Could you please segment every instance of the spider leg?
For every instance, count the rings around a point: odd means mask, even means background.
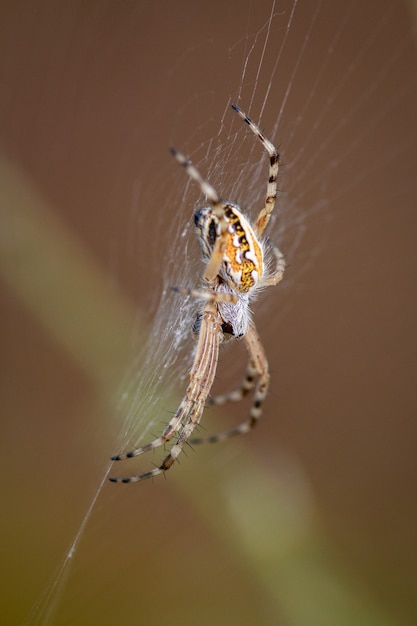
[[[258,126],[236,105],[231,106],[249,126],[252,131],[260,140],[269,156],[270,163],[265,204],[259,213],[254,228],[258,236],[262,234],[269,222],[270,216],[275,206],[277,194],[277,180],[279,169],[279,153],[275,147],[265,136]]]
[[[160,437],[156,438],[151,442],[145,445],[127,452],[118,454],[111,457],[111,461],[120,461],[135,457],[161,446],[172,439],[176,432],[179,432],[184,420],[185,420],[189,410],[186,402],[187,396],[185,396],[184,400],[173,417],[168,424]],[[111,479],[114,483],[119,481]]]
[[[122,460],[140,455],[153,449],[172,439],[177,431],[182,429],[176,442],[172,447],[169,453],[158,467],[138,475],[122,478],[108,478],[112,482],[132,483],[154,477],[168,470],[178,457],[200,419],[203,412],[206,400],[212,386],[217,366],[220,340],[221,322],[215,303],[207,303],[203,310],[194,361],[190,374],[190,381],[183,399],[175,415],[170,421],[162,435],[153,441],[126,454],[115,455],[112,460]]]
[[[172,290],[183,295],[188,295],[194,298],[203,300],[209,302],[221,302],[234,303],[237,301],[238,297],[232,293],[215,291],[208,289],[191,289],[175,286]]]
[[[275,268],[273,274],[262,280],[262,287],[273,286],[277,284],[282,280],[285,270],[286,264],[284,256],[277,246],[274,246],[272,251],[275,257]]]
[[[171,152],[179,164],[183,166],[187,173],[199,186],[201,190],[206,196],[208,201],[213,208],[215,216],[218,220],[220,227],[220,232],[217,238],[211,255],[206,267],[204,275],[204,280],[211,286],[215,285],[220,268],[223,263],[227,240],[228,224],[224,214],[224,204],[213,187],[206,181],[203,178],[195,166],[180,152],[171,147]]]
[[[209,404],[215,405],[224,403],[228,401],[238,401],[242,399],[255,387],[254,397],[248,418],[239,425],[229,430],[204,438],[193,438],[190,443],[192,444],[209,443],[215,443],[226,439],[235,436],[248,433],[257,423],[262,415],[262,406],[268,391],[270,378],[268,364],[266,356],[255,327],[252,322],[245,336],[245,339],[250,356],[250,361],[247,369],[246,376],[240,388],[230,393],[215,397],[209,400]],[[258,379],[255,386],[255,378]]]
[[[206,403],[209,406],[215,406],[222,405],[228,402],[238,402],[245,398],[254,388],[256,381],[257,373],[258,373],[254,363],[250,361],[247,367],[246,373],[239,388],[227,393],[215,396],[209,397]]]

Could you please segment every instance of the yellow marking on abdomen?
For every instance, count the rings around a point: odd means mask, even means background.
[[[229,232],[226,245],[225,254],[225,259],[231,271],[233,280],[238,291],[243,292],[249,291],[262,276],[263,258],[261,249],[253,233],[249,223],[246,224],[247,228],[245,229],[241,222],[241,217],[237,214],[236,210],[230,209],[226,212],[227,218],[234,232]],[[252,273],[256,272],[256,277]]]

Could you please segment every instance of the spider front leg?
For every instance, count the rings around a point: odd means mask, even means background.
[[[126,453],[113,456],[110,460],[117,461],[133,458],[156,448],[170,441],[180,429],[184,421],[186,423],[195,421],[198,422],[201,416],[204,407],[201,405],[196,405],[188,395],[189,387],[185,396],[177,412],[167,426],[162,435],[151,442],[145,445]],[[159,466],[148,471],[135,476],[120,478],[110,477],[109,480],[116,483],[130,483],[137,482],[154,477],[164,472],[171,467],[183,447],[181,440],[184,428],[181,433],[176,445],[176,451],[174,445],[170,452],[165,458]]]
[[[267,358],[254,325],[252,322],[244,338],[250,355],[250,360],[245,377],[240,388],[232,392],[214,397],[208,400],[209,405],[219,405],[229,401],[240,401],[250,393],[255,386],[254,398],[250,409],[248,418],[239,425],[229,430],[204,438],[193,438],[190,444],[211,443],[215,443],[226,439],[235,436],[248,433],[257,423],[262,415],[262,406],[268,391],[270,378]]]
[[[122,478],[108,478],[112,482],[128,483],[137,482],[154,477],[167,471],[177,459],[201,418],[207,398],[212,386],[216,371],[219,349],[221,326],[221,321],[215,303],[208,302],[204,307],[201,318],[195,357],[190,374],[190,381],[183,399],[175,415],[171,420],[161,436],[149,443],[126,454],[115,455],[111,460],[118,461],[137,456],[161,446],[172,439],[176,433],[180,431],[179,437],[172,447],[170,451],[159,466],[146,472],[133,476]]]
[[[238,402],[245,398],[253,389],[256,383],[256,379],[258,373],[254,363],[250,360],[245,375],[241,383],[240,387],[230,392],[215,396],[209,397],[207,401],[207,406],[217,406],[222,405],[228,402]]]
[[[237,300],[237,295],[227,292],[222,292],[216,291],[209,289],[192,289],[175,286],[171,288],[172,290],[183,295],[187,295],[193,298],[209,302],[218,302],[235,303]]]

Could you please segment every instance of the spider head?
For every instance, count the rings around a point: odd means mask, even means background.
[[[243,215],[237,205],[230,203],[224,203],[223,208],[224,213],[221,219],[226,221],[227,225],[225,249],[222,264],[220,268],[219,277],[235,291],[239,293],[247,293],[258,284],[262,277],[264,268],[262,247],[256,236],[253,228],[249,222]],[[207,262],[213,253],[216,242],[221,233],[220,221],[213,207],[203,207],[194,213],[194,218],[197,234],[200,240],[203,257]]]

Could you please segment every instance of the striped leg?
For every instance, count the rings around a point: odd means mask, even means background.
[[[187,441],[201,418],[207,398],[212,386],[217,367],[220,337],[220,321],[216,306],[212,303],[207,303],[201,316],[197,346],[193,366],[190,373],[190,381],[183,399],[176,413],[165,429],[162,435],[150,443],[124,454],[119,454],[112,457],[112,461],[118,461],[138,456],[161,446],[172,439],[180,431],[178,438],[167,455],[159,466],[138,475],[121,478],[109,478],[110,482],[128,483],[137,482],[154,477],[167,471],[177,459]]]
[[[220,232],[217,238],[211,255],[206,267],[204,275],[204,279],[211,287],[215,282],[221,266],[223,262],[227,239],[228,224],[224,212],[224,204],[213,187],[208,182],[204,180],[195,166],[180,152],[171,147],[171,153],[177,161],[185,170],[191,179],[197,183],[212,207],[220,226]]]
[[[255,386],[254,399],[247,420],[232,429],[203,438],[193,438],[190,442],[191,444],[210,443],[215,443],[229,438],[235,436],[248,433],[257,423],[262,415],[262,406],[267,394],[269,386],[269,378],[268,363],[266,357],[255,328],[252,323],[245,336],[245,340],[250,354],[250,362],[244,379],[240,388],[232,392],[209,399],[208,405],[220,405],[230,401],[239,401],[249,394]],[[255,385],[256,377],[258,379]]]
[[[172,286],[172,291],[198,299],[209,302],[219,302],[234,303],[238,301],[238,296],[232,293],[228,292],[224,292],[216,291],[209,289],[193,289],[185,288],[177,286]]]
[[[275,268],[273,274],[262,280],[262,286],[273,286],[279,283],[282,279],[285,271],[286,263],[284,256],[281,252],[277,246],[274,246],[272,251],[275,257]]]
[[[224,404],[227,402],[236,402],[240,401],[248,395],[255,385],[257,375],[257,371],[253,362],[249,362],[245,376],[239,388],[231,392],[208,398],[206,405],[209,406],[215,406]]]
[[[279,153],[273,144],[265,136],[258,126],[236,105],[231,106],[248,125],[252,131],[260,140],[269,156],[270,163],[265,205],[259,213],[255,225],[255,230],[258,236],[262,234],[268,223],[272,212],[275,206],[277,194],[277,180],[279,169]]]

